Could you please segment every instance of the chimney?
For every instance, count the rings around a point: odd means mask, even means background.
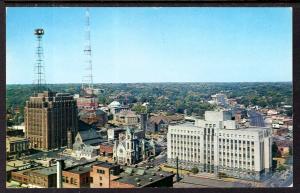
[[[62,170],[64,166],[64,160],[60,159],[57,159],[57,188],[62,188],[63,184],[62,186]]]

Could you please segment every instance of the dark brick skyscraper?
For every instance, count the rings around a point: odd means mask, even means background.
[[[33,95],[35,96],[30,97],[29,101],[26,101],[25,112],[25,128],[26,136],[29,140],[30,147],[35,149],[48,150],[57,148],[67,146],[68,131],[69,129],[76,133],[78,121],[77,120],[77,110],[76,101],[74,100],[72,95],[64,93],[58,93],[47,91],[42,92],[44,93],[40,93]]]

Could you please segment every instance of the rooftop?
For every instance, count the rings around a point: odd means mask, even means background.
[[[170,173],[162,171],[159,171],[155,169],[135,168],[131,167],[127,167],[123,169],[126,170],[119,175],[119,176],[120,177],[114,180],[117,181],[124,183],[131,184],[137,187],[141,187],[146,186],[154,182],[167,177],[174,176],[175,174]]]
[[[44,168],[32,170],[32,172],[44,175],[52,175],[57,173],[57,169],[56,166],[54,166],[50,167]]]
[[[23,141],[28,141],[28,139],[21,137],[6,137],[6,139],[10,142]]]
[[[87,164],[76,165],[76,166],[69,168],[66,170],[63,171],[79,174],[86,173],[90,171],[91,170],[91,166],[95,165],[100,162],[97,161],[96,162],[92,162]]]
[[[98,162],[98,163],[94,165],[97,166],[108,168],[111,168],[115,166],[116,165],[111,163],[105,162]]]

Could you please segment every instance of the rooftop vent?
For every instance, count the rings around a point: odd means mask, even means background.
[[[149,178],[149,181],[152,182],[153,180],[153,178]]]
[[[135,178],[135,181],[138,182],[141,180],[139,178]]]
[[[152,176],[155,176],[157,174],[154,172],[153,171]]]
[[[138,188],[140,186],[142,185],[139,183],[137,183]]]
[[[164,177],[164,175],[162,174],[160,174],[160,177]]]

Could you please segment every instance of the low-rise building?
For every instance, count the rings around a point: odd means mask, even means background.
[[[91,188],[111,188],[111,182],[120,172],[120,166],[118,165],[113,164],[104,162],[101,162],[97,164],[92,166],[92,171],[91,169],[90,175],[92,179],[92,181],[90,185]]]
[[[99,132],[98,132],[94,129],[91,128],[91,129],[78,132],[75,138],[75,141],[73,145],[73,155],[77,157],[84,157],[89,159],[99,155],[99,146],[100,144],[103,140]]]
[[[115,115],[115,114],[120,112],[124,110],[129,110],[129,107],[127,106],[121,105],[118,101],[114,101],[108,105],[109,112],[113,115]]]
[[[64,170],[62,173],[63,188],[89,188],[90,186],[91,181],[90,174],[91,168],[95,163],[95,162],[87,164],[75,166]]]
[[[167,131],[168,125],[171,123],[177,123],[182,121],[185,119],[183,115],[177,115],[179,114],[172,115],[166,116],[168,115],[158,114],[160,115],[155,115],[151,116],[148,122],[147,129],[148,130],[154,132]]]
[[[129,167],[125,167],[123,172],[119,174],[117,178],[113,179],[111,183],[112,184],[111,188],[133,188],[152,187],[173,187],[173,178],[175,174],[158,170],[153,169],[137,168]]]
[[[19,153],[27,153],[29,149],[29,140],[27,138],[15,137],[6,137],[6,151],[9,155],[13,155]]]
[[[167,172],[160,171],[153,169],[149,169],[130,167],[126,167],[122,168],[118,165],[107,163],[100,163],[92,167],[91,176],[93,178],[93,182],[91,184],[91,188],[128,188],[151,187],[173,187],[173,180],[174,174]]]
[[[106,142],[108,143],[104,143],[100,144],[100,155],[104,156],[108,156],[112,157],[113,155],[113,151],[114,143],[112,142]]]
[[[56,175],[57,169],[56,171],[56,166],[51,166],[53,167],[43,168],[29,169],[20,171],[12,172],[12,180],[19,182],[22,184],[27,184],[29,187],[34,188],[45,188],[56,187]]]
[[[82,109],[78,114],[80,120],[89,125],[94,125],[98,127],[102,127],[103,126],[107,123],[108,119],[107,114],[103,111],[99,109]]]
[[[114,120],[122,124],[123,125],[131,126],[133,125],[137,125],[138,123],[139,117],[135,112],[128,110],[123,110],[119,112],[114,115]]]

